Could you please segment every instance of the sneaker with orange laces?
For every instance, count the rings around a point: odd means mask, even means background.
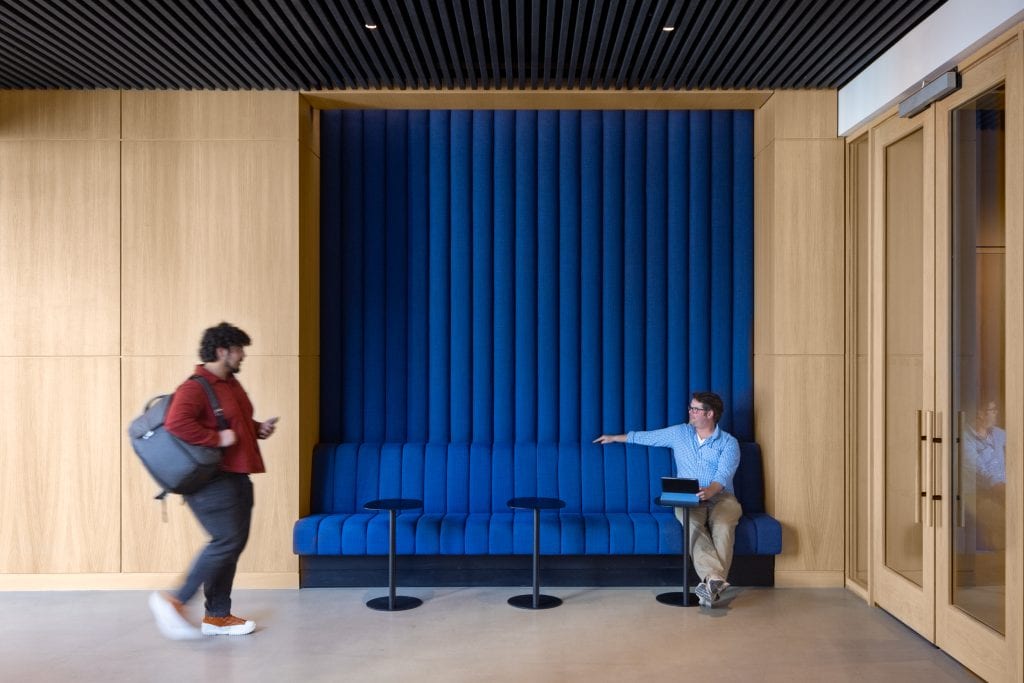
[[[203,620],[201,627],[202,634],[207,635],[246,635],[252,633],[255,629],[255,622],[251,620],[245,620],[230,614],[223,617],[211,616],[207,615]]]

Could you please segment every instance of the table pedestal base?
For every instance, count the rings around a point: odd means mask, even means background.
[[[384,596],[369,600],[366,604],[371,609],[382,611],[401,611],[411,609],[422,605],[422,600],[418,598],[409,596],[395,596],[391,604],[389,596]]]
[[[508,604],[523,609],[547,609],[556,607],[562,604],[562,600],[556,597],[542,594],[537,596],[537,602],[535,606],[534,601],[534,594],[524,594],[511,597],[508,600]]]
[[[658,602],[672,606],[685,607],[697,606],[699,603],[697,596],[690,592],[666,592],[655,596]]]

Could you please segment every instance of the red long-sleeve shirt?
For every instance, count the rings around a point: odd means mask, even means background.
[[[238,473],[263,473],[265,469],[258,443],[258,431],[260,423],[253,419],[253,407],[243,387],[233,375],[223,380],[207,370],[201,364],[196,367],[195,374],[204,377],[210,384],[219,402],[229,426],[236,434],[236,443],[223,449],[221,470]],[[196,380],[188,379],[177,388],[165,418],[165,428],[173,435],[191,444],[216,447],[219,443],[217,422],[208,398],[202,386]]]

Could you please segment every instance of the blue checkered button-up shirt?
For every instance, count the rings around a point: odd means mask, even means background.
[[[734,494],[733,479],[740,457],[738,442],[733,436],[717,427],[711,436],[702,443],[699,442],[695,428],[685,423],[658,430],[648,431],[631,431],[627,433],[627,442],[640,445],[671,448],[674,456],[677,477],[697,478],[701,487],[706,487],[713,481],[720,483],[727,492]]]

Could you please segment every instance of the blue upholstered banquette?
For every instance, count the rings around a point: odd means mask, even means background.
[[[541,514],[541,553],[567,555],[643,555],[680,554],[683,533],[671,510],[653,503],[660,490],[660,477],[673,474],[670,450],[640,446],[542,443],[501,444],[345,443],[317,445],[313,460],[311,514],[295,523],[293,543],[296,554],[311,556],[385,555],[388,547],[388,514],[363,510],[363,503],[376,498],[406,497],[422,499],[423,509],[399,513],[397,524],[397,551],[413,555],[506,555],[532,552],[532,512],[510,510],[505,503],[514,496],[552,496],[567,501],[564,510]],[[733,484],[745,512],[736,529],[735,555],[774,555],[781,552],[781,525],[764,511],[761,453],[756,443],[742,443],[740,464]]]

